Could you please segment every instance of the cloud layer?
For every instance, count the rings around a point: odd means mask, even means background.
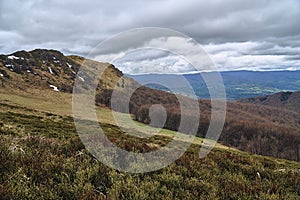
[[[60,50],[68,54],[75,54],[86,55],[102,41],[120,32],[133,28],[155,26],[175,29],[193,38],[201,44],[221,70],[245,69],[250,70],[263,70],[300,69],[300,27],[299,23],[300,15],[300,1],[296,0],[275,1],[271,0],[253,0],[249,1],[231,0],[226,1],[218,0],[205,1],[191,0],[181,1],[177,0],[143,1],[134,0],[124,1],[91,1],[68,0],[64,1],[54,0],[49,1],[33,0],[11,0],[9,1],[0,1],[0,53],[9,53],[23,49],[30,50],[36,48],[51,48]],[[192,71],[190,66],[166,53],[152,52],[145,53],[127,56],[136,58],[118,64],[123,65],[142,66],[148,62],[155,62],[156,66],[173,66],[172,70],[167,67],[165,71],[179,73]],[[129,67],[123,67],[124,72],[150,73],[144,68],[134,70]],[[137,38],[137,42],[142,42],[143,38]],[[121,41],[125,46],[127,41]],[[156,68],[161,73],[162,69]],[[156,60],[152,58],[158,56]]]

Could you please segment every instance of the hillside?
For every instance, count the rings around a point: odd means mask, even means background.
[[[228,102],[227,113],[225,126],[219,140],[220,143],[252,153],[299,161],[300,127],[300,113],[278,107],[241,102]],[[24,95],[27,93],[39,96],[43,95],[48,98],[54,98],[63,99],[63,93],[71,95],[72,89],[77,72],[84,58],[76,56],[64,56],[61,52],[50,50],[36,50],[28,52],[21,51],[7,56],[1,55],[0,65],[2,86],[3,93],[14,94],[18,96],[20,94]],[[118,99],[118,108],[113,108],[117,111],[132,114],[135,120],[148,124],[150,123],[149,112],[149,108],[154,104],[161,104],[166,108],[167,114],[167,118],[164,128],[177,131],[180,123],[180,118],[181,114],[178,100],[174,94],[145,87],[141,87],[133,80],[125,77],[117,68],[107,63],[101,63],[93,61],[89,61],[94,65],[101,68],[108,67],[98,84],[96,96],[96,105],[110,107],[110,101],[112,90],[115,86],[122,98]],[[201,115],[197,136],[204,137],[210,122],[210,101],[206,100],[199,100]],[[90,78],[88,74],[80,74],[80,80],[88,86]],[[129,97],[127,95],[126,90],[133,86],[140,87]],[[130,99],[129,110],[124,110],[122,105],[127,106],[125,101],[126,97]],[[192,118],[199,114],[190,109],[188,117]],[[43,94],[51,91],[58,93],[50,96]],[[65,102],[57,103],[57,107],[62,108]],[[191,101],[186,97],[182,97],[186,102]],[[190,124],[190,126],[195,126],[195,124]],[[116,83],[120,81],[121,84]]]
[[[3,87],[14,90],[16,89],[28,91],[34,88],[43,89],[51,89],[57,91],[71,93],[73,88],[74,82],[78,71],[85,58],[77,56],[64,56],[61,52],[54,50],[37,49],[29,52],[21,51],[8,55],[0,55],[0,80]],[[88,61],[94,63],[96,67],[107,69],[101,78],[102,82],[99,83],[98,90],[109,89],[115,88],[116,82],[123,75],[121,71],[109,64],[92,61]],[[87,85],[89,84],[90,78],[88,74],[80,74],[78,76],[81,81]],[[132,80],[124,77],[123,85],[137,84]]]
[[[55,108],[57,103],[55,99],[51,99],[39,97],[39,103],[48,105],[43,111],[30,108],[35,106],[37,99],[29,95],[21,98],[28,103],[26,106],[16,105],[16,95],[11,98],[7,95],[5,101],[1,95],[0,111],[0,199],[7,199],[184,199],[236,199],[240,198],[249,199],[299,199],[300,163],[250,154],[218,146],[204,159],[199,159],[198,155],[200,144],[194,143],[183,156],[174,163],[159,171],[143,174],[132,174],[120,172],[110,168],[97,161],[90,153],[86,151],[76,132],[73,120],[69,115],[50,112],[48,111]],[[148,139],[142,139],[131,137],[124,133],[116,126],[107,121],[110,111],[105,108],[97,108],[97,112],[102,120],[106,117],[106,122],[100,122],[107,136],[117,145],[126,150],[140,152],[150,151],[165,145],[171,138],[172,132],[165,132],[170,135],[155,136]],[[68,94],[61,92],[62,97],[68,98]],[[56,92],[51,90],[49,96]],[[30,99],[34,101],[29,106]]]
[[[166,168],[154,172],[142,174],[131,174],[112,169],[97,161],[84,147],[77,134],[72,116],[72,86],[77,71],[84,58],[76,56],[65,56],[59,52],[51,50],[36,50],[29,52],[18,52],[8,56],[2,55],[0,65],[0,78],[2,85],[0,91],[0,199],[170,199],[297,199],[300,195],[300,163],[284,159],[298,160],[295,145],[299,143],[299,114],[289,110],[262,105],[230,101],[224,130],[219,141],[232,147],[218,143],[211,153],[203,159],[199,159],[199,150],[202,145],[202,138],[196,137],[191,146],[180,158]],[[91,61],[99,67],[108,67],[97,89],[96,115],[106,134],[115,145],[132,152],[150,152],[164,146],[173,139],[175,132],[163,128],[157,135],[147,138],[134,137],[123,132],[124,128],[130,132],[139,131],[126,126],[126,123],[117,125],[109,108],[110,95],[119,78],[125,81],[116,88],[120,93],[125,92],[122,88],[137,86],[134,80],[122,77],[122,73],[110,64]],[[149,124],[149,105],[160,102],[167,108],[168,118],[165,128],[176,130],[178,126],[178,102],[173,94],[144,87],[140,87],[133,95],[130,101],[130,112],[136,120]],[[210,101],[200,99],[201,119],[198,135],[204,137],[210,116]],[[257,155],[258,154],[284,158],[280,159]],[[117,113],[121,116],[129,116],[125,113]],[[242,152],[233,147],[253,153]],[[83,81],[90,81],[86,75]],[[112,159],[116,158],[112,153]]]
[[[219,139],[220,143],[253,153],[299,161],[300,127],[299,119],[300,113],[276,107],[237,102],[228,102],[227,109],[226,119],[224,128]],[[178,130],[181,115],[179,103],[177,102],[176,97],[171,94],[143,87],[135,92],[131,98],[130,111],[138,121],[148,124],[150,120],[148,115],[151,105],[161,103],[164,105],[168,114],[167,120],[164,127],[171,130]],[[204,100],[199,100],[201,115],[197,135],[201,137],[205,137],[210,121],[210,101]],[[198,115],[195,111],[190,110],[187,117],[192,117]],[[192,127],[194,124],[190,124]]]
[[[250,103],[254,104],[265,105],[271,107],[283,108],[289,110],[294,111],[299,113],[300,111],[300,91],[296,92],[282,92],[271,95],[257,97],[253,98],[245,99],[240,100],[240,102]]]

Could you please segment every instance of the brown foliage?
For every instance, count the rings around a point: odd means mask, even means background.
[[[300,137],[300,113],[295,112],[280,108],[274,108],[262,105],[238,102],[228,102],[227,112],[225,125],[219,141],[226,145],[235,147],[239,149],[253,153],[275,157],[300,161],[299,159]],[[117,111],[130,113],[134,115],[135,120],[148,124],[150,123],[149,108],[154,104],[160,104],[166,109],[167,117],[164,128],[177,131],[180,124],[181,114],[180,105],[176,95],[169,93],[148,88],[142,86],[134,92],[130,98],[129,106],[128,102],[122,101],[126,98],[120,98],[116,110]],[[199,100],[200,118],[197,135],[204,138],[210,122],[211,103],[207,100]],[[111,90],[106,90],[97,95],[96,102],[103,105],[110,106],[110,100]],[[199,114],[192,110],[189,110],[189,116],[184,117],[194,117]],[[179,96],[185,101],[192,101],[190,98]],[[126,96],[125,89],[122,95]],[[128,109],[124,109],[124,107],[129,107]],[[191,127],[196,124],[190,124]]]

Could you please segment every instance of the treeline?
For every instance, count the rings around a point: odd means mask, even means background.
[[[222,133],[219,142],[229,146],[235,147],[241,150],[262,155],[300,161],[300,121],[300,113],[289,111],[284,109],[267,107],[267,106],[236,102],[228,102],[225,125]],[[138,89],[130,96],[124,90],[117,91],[118,95],[117,102],[112,109],[121,112],[129,113],[133,115],[135,120],[148,124],[150,124],[149,110],[153,104],[161,104],[165,109],[167,116],[164,128],[177,131],[179,127],[182,113],[181,114],[180,105],[177,97],[173,94],[144,87],[143,86]],[[197,136],[205,137],[211,118],[211,105],[209,100],[199,100],[200,118],[198,126]],[[96,97],[96,104],[111,107],[110,101],[112,90],[102,90]],[[191,119],[199,114],[193,110],[189,110],[185,117]],[[180,95],[180,100],[188,104],[189,101],[196,101]],[[197,124],[185,124],[188,126],[194,126]],[[129,103],[125,101],[127,97],[130,99]]]

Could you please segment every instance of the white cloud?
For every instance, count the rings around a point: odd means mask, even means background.
[[[267,42],[236,42],[234,43],[212,44],[203,45],[203,49],[216,65],[216,69],[207,68],[204,62],[199,64],[202,71],[220,70],[218,71],[241,70],[300,70],[299,57],[296,52],[300,52],[300,48],[294,48],[281,46]],[[117,54],[110,54],[111,58],[115,56],[113,63],[125,73],[132,74],[157,73],[188,73],[196,71],[196,70],[189,62],[177,55],[163,49],[167,49],[171,50],[180,47],[180,49],[191,57],[199,60],[199,56],[196,52],[196,47],[193,43],[181,38],[169,37],[171,38],[160,38],[154,39],[144,44],[145,49],[134,50],[127,54],[123,52],[117,56]],[[160,46],[162,49],[150,49],[145,47],[152,46]],[[204,54],[200,62],[206,59]]]
[[[246,42],[242,43],[235,43],[213,44],[205,45],[204,48],[216,64],[219,69],[223,71],[226,70],[274,70],[291,69],[295,69],[300,70],[300,64],[298,60],[289,59],[291,55],[295,55],[296,52],[300,52],[300,48],[283,47],[275,44],[264,42]]]

